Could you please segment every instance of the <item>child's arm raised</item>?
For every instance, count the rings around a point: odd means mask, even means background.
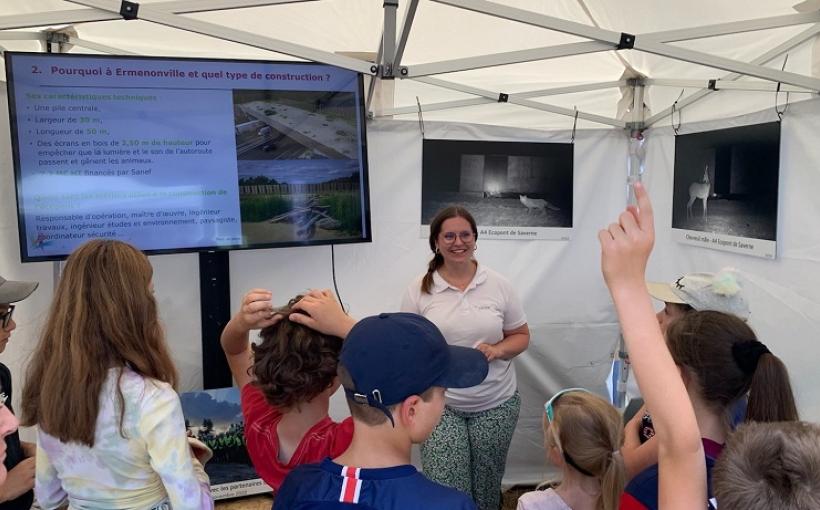
[[[699,430],[692,406],[678,370],[665,344],[645,283],[645,268],[654,243],[654,220],[650,201],[645,189],[639,182],[634,186],[638,207],[629,206],[609,228],[599,232],[602,254],[602,271],[615,305],[636,377],[647,406],[651,410],[659,444],[659,502],[662,510],[704,508],[706,500],[706,481],[705,460]]]
[[[249,336],[251,330],[264,328],[277,322],[281,319],[281,315],[274,315],[271,301],[272,295],[270,291],[262,289],[253,289],[244,296],[240,309],[234,317],[228,322],[221,335],[220,341],[233,377],[238,387],[241,388],[252,380],[249,371],[253,363],[252,351]]]

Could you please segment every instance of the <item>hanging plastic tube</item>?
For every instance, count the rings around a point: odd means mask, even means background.
[[[627,168],[626,196],[627,200],[627,204],[636,205],[636,200],[633,187],[634,183],[638,182],[642,182],[642,177],[645,170],[645,163],[646,149],[645,144],[646,138],[644,132],[640,130],[633,130],[629,132]]]
[[[646,139],[643,131],[635,129],[628,132],[628,146],[626,192],[627,204],[637,205],[633,187],[636,182],[641,182],[645,169],[645,163],[646,149],[645,145]],[[624,411],[628,403],[626,397],[630,368],[630,361],[622,334],[619,340],[619,346],[607,383],[613,406]]]

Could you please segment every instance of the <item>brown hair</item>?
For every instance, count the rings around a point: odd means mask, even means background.
[[[586,392],[577,391],[564,394],[553,404],[554,414],[552,425],[559,438],[561,450],[580,468],[601,480],[601,495],[597,505],[598,510],[617,510],[624,487],[626,474],[623,459],[619,452],[624,436],[622,417],[616,409],[601,397]],[[549,446],[555,446],[554,435],[548,432],[549,425],[545,421],[544,432]]]
[[[364,403],[357,402],[346,393],[345,396],[352,416],[354,420],[370,426],[377,426],[389,421],[387,415],[381,410]],[[346,368],[341,363],[338,367],[338,376],[343,387],[350,389],[354,388],[354,384],[352,378]],[[418,396],[424,401],[429,402],[433,397],[433,393],[436,387],[430,387]],[[392,415],[401,404],[400,402],[392,405],[386,406]]]
[[[156,302],[150,288],[153,271],[146,256],[129,244],[112,240],[93,240],[84,244],[69,256],[59,283],[39,342],[33,354],[22,395],[22,418],[26,426],[38,425],[42,430],[64,442],[75,441],[93,447],[101,391],[110,368],[118,369],[117,394],[120,412],[120,434],[122,434],[124,399],[119,383],[125,366],[145,378],[152,378],[176,386],[177,374],[166,345],[159,321]]]
[[[304,313],[291,308],[304,297],[299,295],[289,301],[287,305],[276,312],[285,316],[282,320],[261,330],[260,335],[261,343],[252,346],[254,362],[250,370],[255,377],[253,384],[259,387],[270,405],[281,408],[298,408],[300,403],[309,401],[327,389],[334,381],[342,342],[340,338],[323,334],[317,331],[289,320],[290,313]]]
[[[670,352],[676,364],[683,366],[696,378],[701,395],[715,412],[724,414],[728,418],[728,410],[732,404],[748,392],[749,402],[746,414],[746,421],[793,421],[799,419],[787,371],[781,360],[771,353],[758,341],[752,329],[741,319],[733,315],[715,311],[693,311],[671,323],[667,332],[667,341]],[[741,351],[749,349],[758,351],[751,361],[741,358]]]
[[[720,510],[812,510],[820,508],[820,425],[804,422],[781,422],[777,423],[751,423],[743,425],[731,436],[716,465],[713,476],[714,491]]]
[[[665,306],[671,306],[676,309],[678,309],[681,313],[683,315],[695,310],[692,306],[686,303],[677,303],[665,302]]]
[[[479,237],[475,220],[468,210],[459,206],[449,206],[439,211],[430,223],[429,246],[434,256],[428,264],[428,269],[426,275],[422,278],[421,288],[422,292],[429,294],[433,281],[433,273],[445,263],[442,255],[437,251],[436,244],[437,239],[441,231],[443,223],[449,219],[458,217],[463,218],[470,223],[475,240]]]

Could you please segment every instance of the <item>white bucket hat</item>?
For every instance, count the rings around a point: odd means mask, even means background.
[[[710,310],[733,314],[744,320],[748,320],[750,313],[749,306],[743,295],[739,279],[739,274],[734,268],[725,268],[716,273],[693,273],[685,275],[670,283],[664,282],[647,282],[647,287],[650,294],[655,299],[669,303],[686,304],[697,310]]]

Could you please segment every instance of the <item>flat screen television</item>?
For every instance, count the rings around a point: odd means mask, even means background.
[[[362,75],[324,64],[304,63],[7,52],[5,56],[21,253],[23,262],[65,259],[77,245],[95,237],[124,240],[150,254],[262,248],[371,241]]]

